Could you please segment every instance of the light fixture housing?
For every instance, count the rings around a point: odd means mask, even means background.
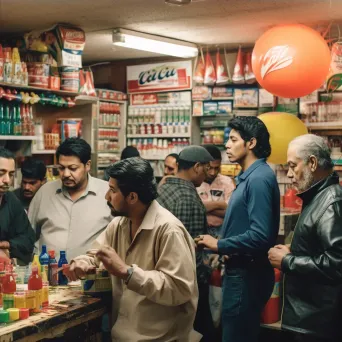
[[[165,3],[169,5],[182,6],[186,5],[191,4],[192,0],[165,0]]]
[[[154,53],[178,57],[185,58],[192,58],[198,56],[198,49],[196,45],[191,43],[159,36],[152,35],[125,29],[117,28],[113,30],[113,44],[124,47],[129,48],[146,51]]]

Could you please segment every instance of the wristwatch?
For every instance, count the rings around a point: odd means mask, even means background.
[[[133,274],[134,270],[134,268],[132,264],[131,267],[130,266],[127,270],[128,275],[124,282],[125,282],[126,286],[127,285],[131,278]]]

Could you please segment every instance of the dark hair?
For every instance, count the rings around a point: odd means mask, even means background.
[[[271,148],[269,140],[270,136],[266,126],[261,120],[256,117],[252,116],[237,116],[228,123],[228,127],[237,131],[245,142],[249,141],[253,138],[255,138],[257,142],[253,150],[254,155],[258,158],[268,158],[271,153]]]
[[[169,157],[171,157],[175,159],[178,164],[179,162],[179,155],[175,153],[170,153],[172,154],[167,155],[165,159],[165,160]]]
[[[157,188],[157,184],[155,179],[153,170],[149,162],[139,157],[134,157],[122,160],[115,163],[107,169],[110,177],[116,180],[119,188],[123,195],[126,196],[130,193],[133,192],[137,193],[139,200],[145,204],[149,204],[158,197]]]
[[[63,142],[61,143],[57,149],[56,153],[57,161],[59,160],[60,155],[69,156],[74,156],[78,157],[83,164],[86,164],[91,158],[91,148],[89,144],[83,139],[74,137],[70,138],[68,138]]]
[[[31,159],[26,159],[23,163],[21,167],[21,171],[22,175],[24,178],[35,179],[42,181],[45,179],[46,175],[46,167],[43,161],[39,160],[35,160],[30,158]]]
[[[213,145],[202,145],[209,153],[215,161],[216,160],[222,160],[222,157],[221,152],[217,146]]]
[[[178,162],[178,172],[181,171],[185,170],[185,171],[190,169],[198,162],[192,162],[181,159],[179,159]]]
[[[121,160],[123,160],[129,158],[136,157],[140,157],[140,153],[139,152],[134,146],[126,146],[122,151],[121,156]]]
[[[3,147],[0,147],[0,158],[11,159],[15,160],[15,156],[12,152],[7,149]]]

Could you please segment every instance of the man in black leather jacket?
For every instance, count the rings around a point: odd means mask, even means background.
[[[295,228],[290,250],[287,246],[279,245],[269,250],[269,259],[272,265],[284,272],[284,304],[282,318],[282,329],[295,332],[297,341],[342,341],[342,188],[339,183],[339,176],[334,172],[329,148],[321,137],[309,134],[294,139],[290,144],[288,150],[288,163],[289,167],[288,176],[299,192],[298,196],[304,201],[302,211]]]

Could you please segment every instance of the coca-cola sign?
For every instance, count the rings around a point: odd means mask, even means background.
[[[160,92],[172,90],[186,90],[191,89],[192,84],[191,81],[191,74],[192,66],[191,61],[182,61],[180,62],[172,62],[155,64],[132,66],[127,67],[127,85],[128,93],[139,93]]]

